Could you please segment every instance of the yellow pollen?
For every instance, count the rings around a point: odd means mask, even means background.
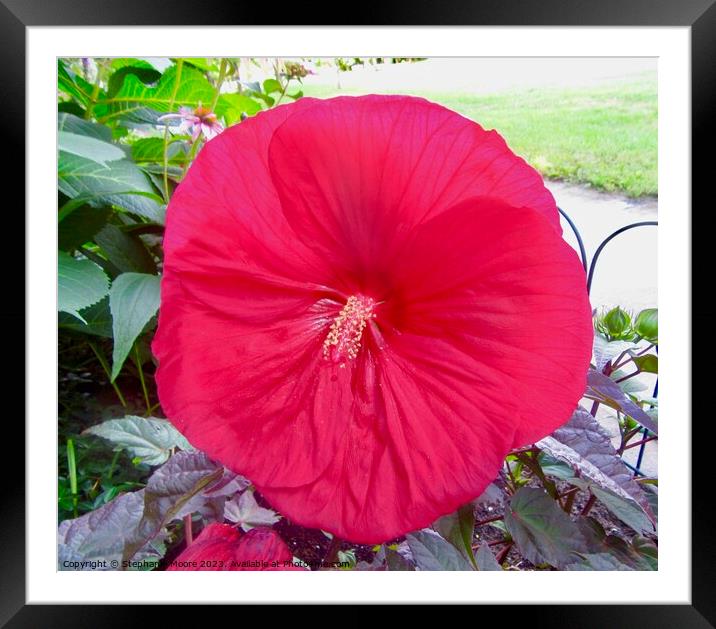
[[[333,322],[323,345],[323,353],[325,358],[336,363],[342,364],[357,357],[361,346],[361,337],[369,319],[375,317],[373,310],[375,303],[373,299],[359,295],[349,297],[346,304]]]

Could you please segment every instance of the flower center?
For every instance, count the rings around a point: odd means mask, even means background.
[[[356,358],[360,349],[362,333],[369,319],[375,317],[374,309],[375,303],[373,299],[362,295],[349,297],[346,304],[333,322],[323,345],[323,353],[325,358],[335,363],[344,364],[347,360],[351,360]]]

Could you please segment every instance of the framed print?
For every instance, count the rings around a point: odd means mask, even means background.
[[[706,434],[698,407],[708,370],[692,362],[692,340],[705,338],[713,315],[693,300],[710,270],[691,207],[704,191],[709,160],[697,151],[712,137],[714,8],[710,1],[575,5],[570,3],[387,6],[368,12],[370,24],[337,25],[329,12],[304,25],[269,26],[258,7],[220,7],[200,24],[188,3],[111,6],[105,2],[25,3],[3,0],[5,139],[17,171],[25,154],[25,215],[10,209],[13,242],[25,234],[27,308],[21,323],[16,297],[4,324],[26,330],[25,466],[8,463],[9,485],[0,538],[6,549],[1,618],[11,626],[125,622],[128,616],[105,605],[140,603],[441,603],[518,604],[516,615],[574,626],[714,626],[713,547],[705,511],[710,494]],[[6,438],[8,451],[21,451],[17,421]]]

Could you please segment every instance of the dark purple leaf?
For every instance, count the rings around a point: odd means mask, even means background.
[[[629,398],[622,390],[619,385],[607,376],[590,368],[587,375],[587,389],[585,397],[598,401],[627,415],[638,423],[647,428],[655,434],[658,434],[658,429],[655,421],[638,405]]]
[[[537,445],[554,457],[570,464],[574,469],[579,471],[581,477],[586,478],[625,499],[635,501],[654,523],[655,518],[647,498],[639,484],[634,481],[632,473],[626,466],[612,445],[609,435],[594,417],[580,406],[575,411],[570,420],[551,435],[540,441]]]
[[[547,563],[557,568],[578,560],[578,553],[586,552],[586,544],[580,529],[548,494],[537,488],[523,487],[513,495],[505,512],[504,521],[507,529],[524,557],[536,565]]]

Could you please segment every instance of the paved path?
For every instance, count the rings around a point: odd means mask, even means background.
[[[657,227],[647,226],[633,229],[618,236],[607,245],[599,257],[592,286],[591,300],[593,306],[619,305],[636,310],[657,306]],[[603,239],[622,226],[637,222],[658,220],[657,201],[651,198],[637,200],[596,191],[582,186],[570,185],[558,182],[546,182],[547,186],[554,196],[560,208],[567,212],[575,223],[581,234],[590,260]],[[563,220],[564,238],[577,249],[577,242],[568,224]]]

